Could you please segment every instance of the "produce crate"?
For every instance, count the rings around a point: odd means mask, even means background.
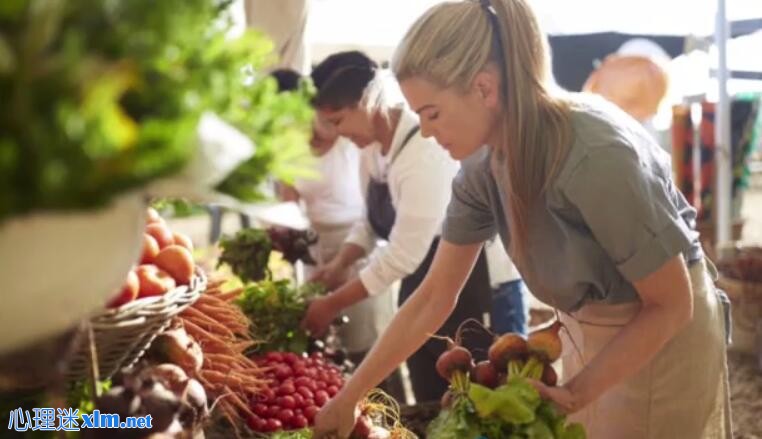
[[[106,310],[92,317],[89,322],[93,330],[97,355],[99,375],[101,379],[109,378],[122,368],[131,366],[140,358],[156,336],[170,324],[171,319],[193,304],[206,289],[207,279],[203,271],[196,267],[196,273],[190,283],[176,288],[163,295],[139,299],[128,303],[118,308]],[[89,375],[90,365],[89,345],[84,341],[68,364],[66,376],[71,380],[81,379]]]

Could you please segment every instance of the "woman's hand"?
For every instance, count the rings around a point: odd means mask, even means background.
[[[332,294],[318,297],[312,300],[309,305],[301,324],[302,328],[307,330],[312,335],[318,337],[322,337],[336,318],[342,309],[334,305],[332,298]]]
[[[313,439],[319,439],[348,438],[354,428],[356,420],[359,415],[359,410],[356,402],[345,396],[340,392],[321,409],[316,416],[313,431]]]
[[[561,386],[551,387],[538,380],[530,380],[530,382],[538,391],[543,399],[551,401],[565,414],[571,414],[584,408],[584,404],[579,397],[569,388],[565,386]]]
[[[329,290],[334,290],[346,282],[349,276],[349,269],[334,260],[318,268],[310,279],[311,282],[315,282],[321,284]]]

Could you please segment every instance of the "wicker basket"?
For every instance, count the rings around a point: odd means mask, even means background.
[[[168,326],[172,318],[194,303],[206,288],[207,279],[203,271],[197,268],[196,274],[188,286],[181,286],[170,291],[163,295],[135,300],[115,309],[107,310],[91,318],[90,323],[93,330],[97,355],[99,375],[101,379],[109,378],[122,368],[132,365],[140,358],[156,336]],[[84,342],[68,365],[67,377],[71,380],[83,378],[89,375],[90,354],[88,344]]]

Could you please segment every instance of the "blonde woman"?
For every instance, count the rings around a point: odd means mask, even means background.
[[[526,0],[489,0],[440,3],[429,10],[408,31],[393,62],[393,70],[412,109],[420,116],[422,134],[435,140],[464,165],[455,180],[439,247],[429,272],[341,392],[317,416],[317,438],[333,431],[346,438],[352,428],[355,403],[370,389],[426,340],[449,315],[483,242],[499,234],[532,293],[559,310],[580,351],[572,349],[564,357],[562,386],[551,388],[536,383],[540,393],[584,424],[591,439],[695,438],[730,438],[725,347],[726,309],[712,282],[712,266],[706,263],[695,230],[695,213],[671,182],[669,159],[632,117],[604,101],[563,94],[551,88],[546,41]]]

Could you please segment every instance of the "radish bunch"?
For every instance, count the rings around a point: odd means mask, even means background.
[[[322,406],[340,390],[344,383],[340,369],[324,360],[321,354],[316,353],[308,357],[300,356],[290,352],[270,352],[262,357],[254,359],[257,364],[268,369],[265,376],[270,382],[269,386],[250,401],[250,409],[254,414],[247,422],[252,431],[266,433],[284,430],[297,430],[313,425],[314,417]]]

